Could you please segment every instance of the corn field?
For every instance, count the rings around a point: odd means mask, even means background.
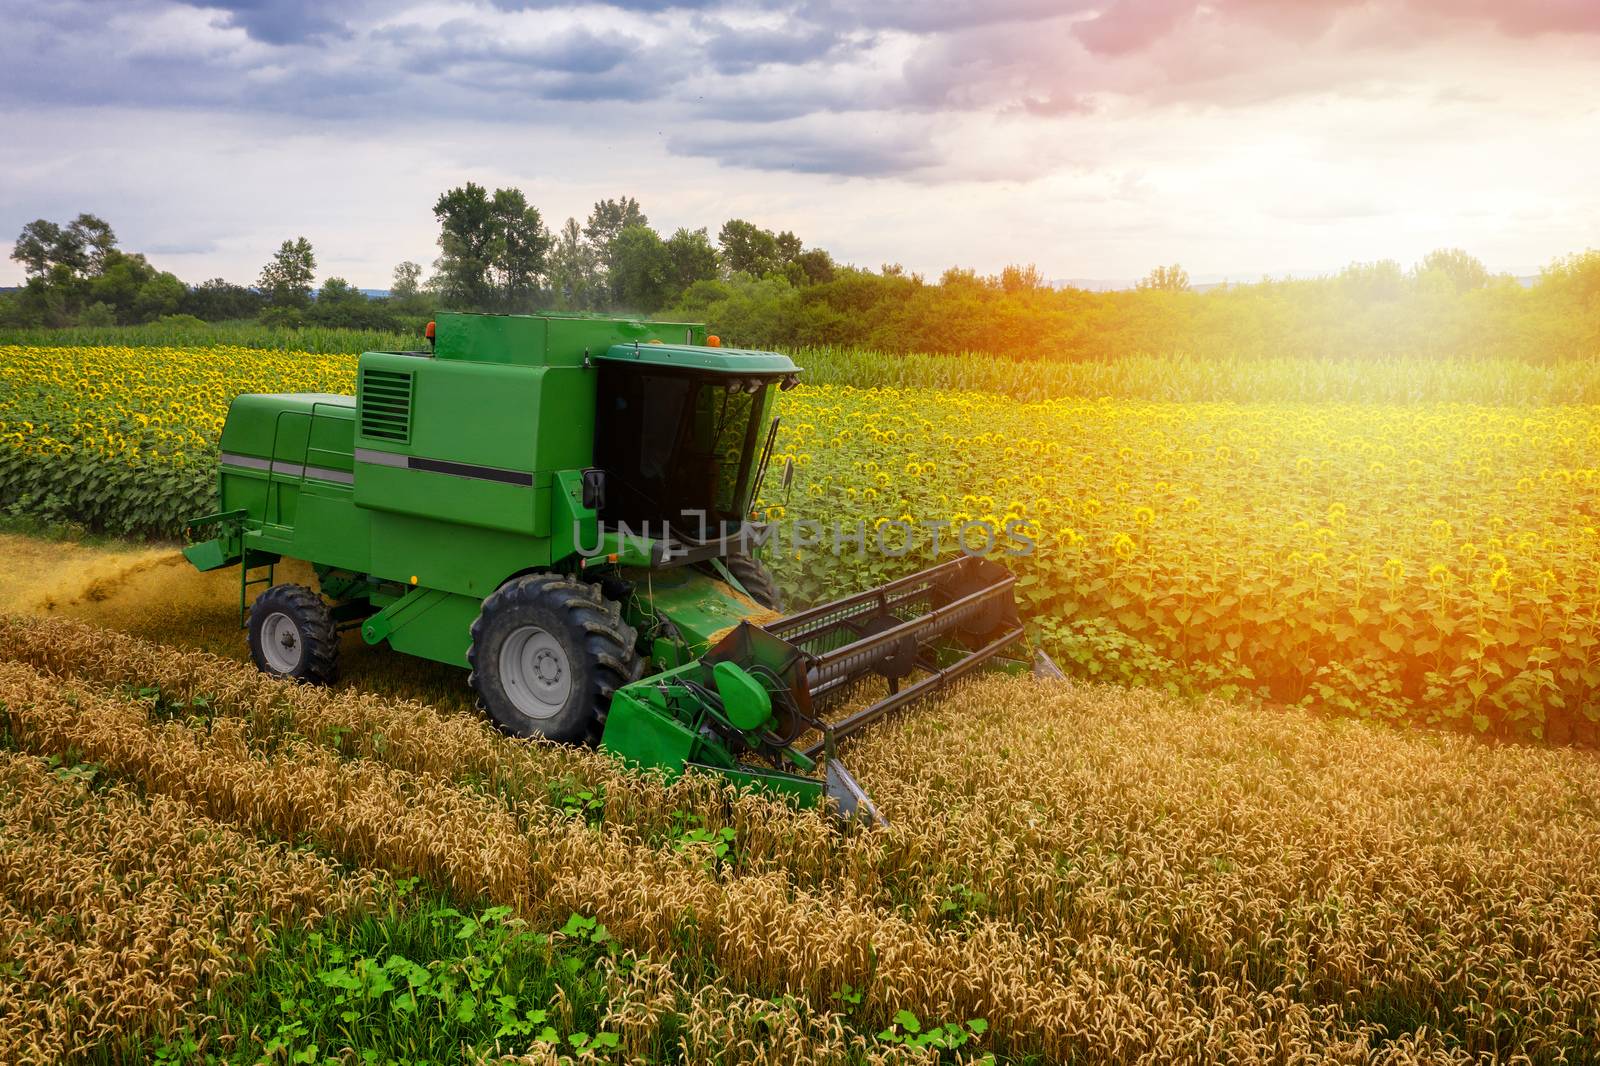
[[[888,829],[839,831],[819,816],[693,778],[666,787],[590,751],[503,739],[475,716],[363,693],[283,686],[238,663],[58,618],[0,621],[0,900],[0,964],[11,977],[0,1001],[5,1061],[52,1061],[128,1032],[172,1033],[206,1010],[207,991],[247,961],[261,932],[363,908],[397,879],[422,878],[464,901],[488,899],[538,927],[581,913],[601,923],[617,944],[605,1024],[618,1046],[577,1057],[775,1062],[1043,1060],[1093,1062],[1344,1062],[1593,1061],[1600,1036],[1600,762],[1580,750],[1509,746],[1135,690],[995,677],[964,684],[945,701],[881,725],[843,752],[891,821]],[[897,1044],[909,1021],[922,1030],[951,1024],[981,1034],[955,1052]],[[236,1049],[261,1056],[249,1033],[233,1033]]]

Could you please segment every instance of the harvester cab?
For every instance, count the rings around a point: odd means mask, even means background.
[[[274,675],[320,684],[335,678],[341,632],[356,628],[365,642],[466,668],[481,704],[502,730],[517,736],[597,743],[633,764],[675,776],[696,767],[815,806],[831,796],[841,811],[877,818],[871,802],[834,754],[834,745],[881,716],[1006,653],[1021,640],[1009,571],[989,560],[963,557],[841,600],[786,615],[778,588],[753,549],[760,532],[748,524],[777,439],[772,394],[798,384],[802,371],[781,353],[724,348],[699,325],[630,321],[575,315],[439,315],[428,352],[366,352],[358,359],[356,396],[317,394],[240,395],[232,402],[219,445],[219,511],[193,521],[186,556],[199,570],[239,567],[241,620],[257,667]],[[309,563],[318,587],[276,582],[274,566],[285,557]]]

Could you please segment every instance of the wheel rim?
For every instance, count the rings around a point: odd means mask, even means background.
[[[282,674],[292,674],[299,666],[303,656],[303,644],[298,627],[289,615],[282,613],[273,613],[264,620],[261,629],[261,644],[263,655],[271,671]]]
[[[570,662],[561,644],[548,631],[536,626],[524,626],[512,632],[504,644],[500,658],[502,686],[514,705],[522,714],[537,720],[549,719],[563,710],[571,694],[573,683]]]

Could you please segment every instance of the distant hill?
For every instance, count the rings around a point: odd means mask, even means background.
[[[1073,289],[1095,292],[1114,291],[1134,288],[1137,283],[1132,280],[1113,280],[1072,278],[1070,279],[1050,279],[1048,283],[1054,290]]]

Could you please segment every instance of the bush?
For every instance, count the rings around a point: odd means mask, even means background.
[[[265,326],[275,328],[298,328],[305,324],[307,315],[301,309],[291,306],[280,305],[267,308],[259,317],[258,321]]]
[[[78,317],[78,324],[91,327],[111,326],[116,324],[116,312],[110,305],[103,302],[96,302],[87,306]]]

